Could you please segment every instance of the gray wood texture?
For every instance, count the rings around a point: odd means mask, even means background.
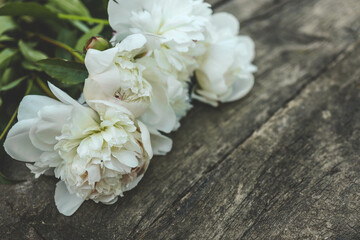
[[[174,141],[173,151],[165,157],[154,157],[148,171],[138,187],[129,192],[114,205],[106,206],[88,201],[71,217],[65,217],[58,213],[53,200],[56,180],[49,177],[34,178],[23,164],[9,159],[1,163],[0,170],[14,178],[27,180],[17,185],[0,185],[0,239],[360,239],[360,38],[360,0],[228,0],[214,1],[217,11],[229,11],[241,20],[242,34],[251,36],[256,41],[257,53],[255,64],[259,67],[253,91],[243,100],[214,108],[198,102],[184,120],[179,131],[171,135]]]

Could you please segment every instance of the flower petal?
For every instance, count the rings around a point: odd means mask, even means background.
[[[229,31],[230,36],[235,36],[238,34],[240,27],[239,20],[233,15],[225,12],[221,12],[219,13],[215,13],[212,17],[211,21],[212,23],[217,29],[222,30],[227,29],[225,30]]]
[[[104,51],[101,51],[93,49],[89,49],[86,55],[85,60],[85,64],[87,69],[89,73],[89,75],[95,75],[103,72],[110,67],[113,63],[113,61],[118,51],[118,47],[114,47]]]
[[[68,190],[64,181],[61,181],[57,183],[55,193],[55,202],[59,212],[66,216],[70,216],[76,212],[76,211],[81,205],[84,201],[84,200],[76,196],[76,194],[71,194]]]
[[[168,133],[172,131],[176,125],[177,121],[176,115],[172,108],[170,104],[165,90],[163,86],[159,83],[154,82],[152,83],[153,91],[153,101],[146,112],[141,116],[140,120],[148,126],[148,127],[152,127],[161,131]]]
[[[24,97],[20,104],[18,112],[18,119],[19,121],[38,117],[38,111],[44,107],[47,106],[58,105],[62,105],[61,103],[55,100],[45,96],[31,95],[29,95]]]
[[[119,51],[125,51],[129,52],[133,50],[142,48],[146,44],[147,40],[144,35],[140,34],[133,34],[124,39],[120,44],[118,44]]]
[[[247,74],[246,77],[240,78],[234,83],[231,90],[231,94],[227,97],[225,99],[221,99],[222,102],[230,102],[235,101],[243,97],[249,93],[253,87],[254,85],[254,78],[252,74]]]
[[[94,184],[99,181],[101,180],[101,176],[100,167],[99,165],[92,165],[87,168],[88,176],[89,185],[90,184]]]
[[[71,105],[77,106],[80,105],[77,101],[72,98],[66,93],[61,90],[49,82],[48,83],[49,87],[53,94],[62,102],[66,104]]]
[[[36,123],[32,127],[29,134],[31,140],[34,146],[43,151],[54,151],[54,146],[57,142],[56,137],[61,135],[61,131],[64,124],[70,115],[72,108],[71,106],[60,103],[60,105],[55,106],[51,105],[43,107],[38,113],[39,118]]]
[[[108,8],[109,22],[112,28],[116,31],[117,31],[117,34],[124,34],[128,35],[129,33],[129,27],[130,29],[129,20],[131,15],[133,11],[137,10],[141,10],[143,0],[119,0],[115,1],[111,0],[110,2],[109,0]]]
[[[145,150],[149,156],[150,160],[153,156],[153,150],[151,144],[150,135],[149,131],[145,125],[140,121],[138,121],[138,123],[140,130],[141,134],[142,142],[143,145]]]
[[[43,153],[40,149],[35,148],[30,139],[29,134],[30,129],[36,121],[35,119],[26,120],[20,121],[13,126],[9,132],[5,141],[4,146],[5,150],[12,158],[20,161],[29,162],[34,162],[39,160],[42,153]]]
[[[117,159],[123,164],[124,164],[129,167],[134,168],[138,167],[139,162],[136,157],[135,152],[125,151],[120,151],[118,152],[113,152],[112,155]]]
[[[150,133],[151,143],[154,155],[165,155],[169,152],[171,151],[173,142],[171,139],[163,135],[159,132],[153,129],[149,129]]]

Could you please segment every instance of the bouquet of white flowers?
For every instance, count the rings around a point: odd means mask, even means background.
[[[172,149],[172,140],[165,135],[180,128],[181,120],[192,107],[191,102],[193,98],[217,107],[219,103],[234,101],[243,97],[253,88],[256,68],[252,63],[254,56],[254,44],[250,37],[239,36],[239,23],[235,17],[227,13],[212,13],[211,6],[201,0],[109,0],[108,5],[109,23],[113,31],[113,37],[108,41],[97,35],[99,31],[87,30],[80,45],[90,38],[85,48],[85,58],[77,51],[43,35],[28,33],[30,37],[34,36],[44,41],[62,47],[75,57],[75,61],[67,61],[63,59],[50,59],[38,52],[27,57],[26,66],[61,81],[60,85],[83,86],[82,94],[75,100],[66,93],[50,83],[48,88],[36,75],[35,79],[49,96],[31,95],[25,96],[20,104],[17,115],[18,121],[8,132],[4,145],[6,152],[14,159],[25,162],[28,168],[38,177],[43,174],[55,176],[59,181],[56,187],[55,198],[56,205],[61,213],[68,216],[73,214],[86,199],[113,205],[124,192],[136,187],[146,171],[153,155],[164,155]],[[104,20],[73,14],[56,13],[58,18],[71,20],[74,26],[81,27],[81,21],[91,21],[106,24]],[[0,14],[15,16],[8,8],[11,4],[0,7]],[[28,44],[20,43],[24,55],[35,51]],[[46,11],[54,13],[54,9],[61,1],[51,1],[52,5],[47,6]],[[24,9],[23,15],[32,15]],[[73,3],[81,4],[78,0]]]

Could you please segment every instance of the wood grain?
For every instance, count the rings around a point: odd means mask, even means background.
[[[359,54],[360,2],[356,0],[236,0],[219,3],[216,11],[229,11],[242,21],[242,33],[254,38],[257,48],[256,64],[259,68],[254,89],[249,96],[240,101],[214,108],[197,102],[183,123],[180,130],[170,136],[174,139],[174,149],[168,156],[154,158],[142,182],[117,203],[110,206],[86,202],[73,217],[64,217],[57,212],[53,199],[56,179],[45,177],[35,180],[22,164],[9,160],[1,165],[1,170],[14,177],[28,180],[24,183],[13,186],[1,185],[0,232],[3,239],[326,239],[360,239],[360,169],[359,158],[360,124],[358,120],[360,116]]]

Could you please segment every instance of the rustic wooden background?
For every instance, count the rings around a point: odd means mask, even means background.
[[[174,140],[174,149],[168,156],[154,158],[146,175],[137,188],[129,192],[114,205],[106,206],[87,201],[72,218],[59,215],[53,200],[56,179],[46,177],[35,180],[23,164],[8,160],[1,163],[1,170],[13,178],[28,179],[24,183],[12,186],[0,185],[0,239],[360,239],[360,43],[359,39],[360,19],[360,0],[243,0],[221,1],[213,0],[215,11],[228,11],[237,16],[242,24],[242,33],[255,39],[257,50],[256,64],[259,68],[254,89],[249,96],[240,101],[215,108],[196,102],[195,107],[182,122],[182,128],[171,136]]]

